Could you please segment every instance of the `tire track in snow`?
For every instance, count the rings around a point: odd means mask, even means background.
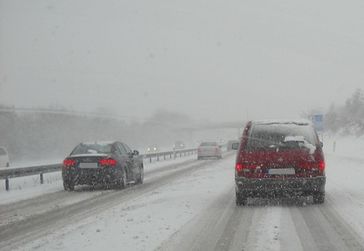
[[[325,204],[321,205],[310,205],[306,207],[296,208],[291,209],[292,218],[294,219],[297,235],[299,236],[303,250],[358,250],[364,250],[363,239],[344,221],[334,209],[334,205],[330,201],[330,196],[326,195],[327,197]]]
[[[214,250],[218,243],[229,220],[234,213],[234,209],[235,203],[231,195],[233,192],[233,188],[231,187],[221,194],[219,194],[216,200],[197,215],[190,221],[188,222],[168,240],[163,243],[159,248],[159,250],[172,250],[176,251],[181,250]]]
[[[364,250],[363,240],[335,211],[328,195],[328,201],[323,205],[306,204],[306,199],[280,199],[271,201],[266,199],[253,199],[257,202],[244,207],[235,206],[233,188],[224,193],[219,195],[212,205],[188,223],[166,242],[162,244],[159,250],[217,250],[221,251],[234,250],[310,250]]]
[[[58,192],[46,194],[17,202],[1,205],[0,210],[0,227],[6,225],[37,215],[40,215],[53,210],[56,208],[64,207],[81,201],[93,198],[114,192],[114,190],[105,190],[101,187],[95,189],[89,186],[76,187],[75,192],[58,191]],[[184,166],[198,162],[195,160],[188,160],[180,163],[168,165],[155,169],[149,170],[145,170],[146,178],[147,179],[163,173],[172,171]]]

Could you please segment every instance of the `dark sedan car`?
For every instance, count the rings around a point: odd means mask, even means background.
[[[128,183],[142,184],[144,179],[143,161],[142,156],[139,155],[138,151],[132,151],[126,144],[119,142],[94,142],[92,143],[82,143],[75,147],[71,154],[63,161],[62,173],[64,188],[66,190],[74,190],[75,185],[80,185],[84,184],[88,185],[103,184],[108,186],[112,185],[123,189]]]

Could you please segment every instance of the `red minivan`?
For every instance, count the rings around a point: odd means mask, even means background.
[[[320,204],[324,202],[325,196],[325,185],[326,181],[325,170],[325,163],[322,149],[322,145],[312,125],[309,121],[252,121],[248,122],[245,128],[239,145],[232,146],[238,150],[236,160],[235,171],[236,193],[236,205],[245,205],[249,197],[283,194],[307,196],[312,194],[314,203]]]

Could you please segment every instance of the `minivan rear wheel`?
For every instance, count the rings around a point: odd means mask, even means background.
[[[325,192],[314,192],[313,195],[313,203],[316,204],[323,204],[325,200]]]
[[[238,193],[236,193],[236,205],[239,206],[244,206],[247,204],[247,200],[248,198],[247,197],[242,195]]]

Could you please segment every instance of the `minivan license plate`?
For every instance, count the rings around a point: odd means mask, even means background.
[[[278,168],[276,169],[270,169],[268,170],[268,174],[273,175],[294,175],[295,173],[295,169],[293,168]]]

